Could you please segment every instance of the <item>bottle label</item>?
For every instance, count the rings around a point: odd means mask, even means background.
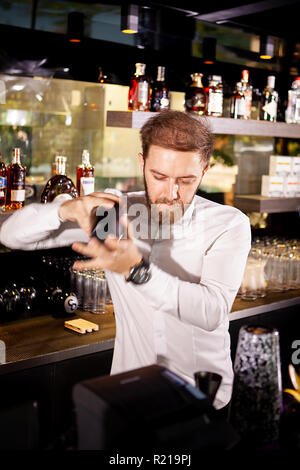
[[[95,178],[93,177],[81,177],[80,180],[80,196],[84,196],[90,194],[94,192],[95,182]]]
[[[251,117],[252,98],[252,93],[251,89],[247,89],[244,91],[245,101],[245,105],[244,118],[246,119],[250,119]]]
[[[277,115],[277,105],[276,101],[272,101],[266,104],[262,107],[263,111],[267,113],[273,119],[275,119]]]
[[[236,100],[235,104],[236,108],[236,113],[234,113],[238,116],[244,116],[245,112],[245,100],[243,99],[238,99],[240,100]]]
[[[2,190],[6,188],[7,186],[7,177],[0,177],[0,190]]]
[[[160,103],[160,107],[161,109],[166,108],[168,108],[170,103],[169,99],[165,98],[161,98]]]
[[[77,296],[76,296],[72,294],[65,299],[64,304],[64,308],[67,313],[71,313],[77,310],[78,306],[78,301]]]
[[[295,107],[295,119],[298,124],[300,121],[300,97],[298,97],[296,98]]]
[[[139,82],[138,85],[138,102],[145,106],[146,106],[148,102],[148,98],[149,84],[146,82]]]
[[[25,189],[19,189],[17,190],[11,190],[11,201],[14,202],[24,202],[25,200]]]
[[[218,114],[222,114],[223,108],[223,97],[222,93],[211,93],[209,94],[208,109],[208,114],[214,113]]]

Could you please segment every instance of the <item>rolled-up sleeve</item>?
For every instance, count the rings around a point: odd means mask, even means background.
[[[12,249],[28,250],[45,249],[71,245],[74,241],[88,241],[88,237],[84,232],[77,224],[70,222],[63,222],[59,219],[58,212],[60,203],[51,203],[47,204],[32,204],[12,214],[2,225],[0,231],[0,242],[4,245]]]

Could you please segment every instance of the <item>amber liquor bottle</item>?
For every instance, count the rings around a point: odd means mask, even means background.
[[[151,100],[151,111],[156,112],[170,109],[170,93],[165,80],[165,67],[161,66],[158,66],[157,77],[156,81],[152,87]]]
[[[6,208],[8,210],[14,210],[21,209],[25,204],[25,185],[26,167],[21,164],[20,157],[20,148],[14,148],[13,151],[12,163],[8,166],[7,173],[7,185]]]
[[[207,96],[204,88],[202,84],[202,80],[203,74],[201,73],[195,73],[191,75],[192,80],[192,84],[190,86],[186,91],[185,96],[185,108],[187,112],[190,112],[200,116],[206,114],[207,102]]]
[[[128,110],[133,111],[149,111],[150,107],[150,83],[149,79],[145,74],[145,64],[141,63],[135,63],[136,71],[131,80],[129,89],[128,102]]]
[[[77,191],[71,179],[66,176],[66,171],[67,157],[61,155],[57,155],[55,161],[55,174],[50,178],[46,184],[44,189],[41,195],[41,203],[47,203],[61,198],[64,199],[69,199],[76,198],[78,195]]]
[[[76,171],[77,173],[77,180],[76,184],[77,192],[79,196],[84,196],[94,192],[95,183],[94,172],[94,167],[91,165],[90,160],[89,151],[85,149],[82,153],[82,163],[78,166]]]
[[[7,186],[7,169],[5,164],[2,160],[2,156],[0,152],[0,208],[2,211],[5,207],[6,200]]]

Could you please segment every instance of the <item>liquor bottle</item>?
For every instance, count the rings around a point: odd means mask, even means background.
[[[52,202],[54,199],[61,198],[69,199],[77,197],[78,195],[77,191],[71,179],[66,176],[66,166],[67,158],[61,155],[57,155],[55,161],[55,175],[50,178],[46,184],[44,189],[41,195],[41,202],[44,203]]]
[[[238,119],[244,119],[245,111],[245,97],[242,91],[242,83],[237,81],[235,90],[231,98],[231,110],[230,114],[231,118]]]
[[[152,89],[151,100],[151,111],[158,112],[164,110],[170,110],[170,94],[169,89],[166,84],[165,77],[165,67],[161,66],[158,66],[157,77],[156,81]]]
[[[292,84],[291,90],[288,91],[288,105],[286,111],[286,115],[285,119],[287,123],[300,123],[300,77],[296,77],[296,78]]]
[[[277,114],[278,94],[275,90],[275,76],[268,76],[267,81],[267,85],[264,90],[262,94],[260,106],[260,120],[270,121],[275,123],[277,119]]]
[[[9,166],[7,170],[7,184],[6,207],[7,210],[13,210],[20,209],[24,206],[25,202],[25,182],[26,168],[21,164],[20,157],[20,148],[14,148],[12,162]]]
[[[191,73],[192,83],[186,91],[185,96],[185,107],[186,111],[199,115],[204,115],[206,112],[207,100],[207,96],[204,88],[202,84],[202,80],[203,74],[201,73],[196,73],[192,74]]]
[[[94,174],[94,168],[90,162],[89,151],[85,149],[82,153],[82,163],[77,168],[77,182],[76,186],[78,195],[81,196],[87,195],[94,192],[95,181]]]
[[[252,87],[249,83],[249,71],[247,70],[243,70],[242,73],[242,77],[241,81],[242,87],[242,91],[244,95],[245,99],[245,110],[243,119],[247,120],[251,119],[252,96]]]
[[[213,75],[209,77],[209,84],[207,93],[208,97],[207,104],[207,115],[210,116],[220,117],[223,113],[223,94],[222,77],[218,75]]]
[[[132,111],[149,111],[150,105],[150,83],[148,78],[145,74],[145,64],[141,63],[135,63],[136,71],[131,80],[129,89],[128,102],[128,109]]]
[[[68,290],[67,289],[57,288],[52,293],[50,297],[50,304],[51,312],[54,318],[61,318],[70,316],[74,316],[75,312],[78,308],[78,301],[77,297],[75,293]]]
[[[254,88],[252,91],[252,100],[251,115],[251,119],[254,120],[259,120],[260,118],[260,109],[262,93],[261,92],[258,88]]]
[[[7,169],[5,164],[2,160],[2,156],[0,152],[0,209],[4,210],[6,201],[7,185]]]

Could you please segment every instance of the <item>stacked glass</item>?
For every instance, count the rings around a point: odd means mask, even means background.
[[[266,237],[262,238],[254,238],[248,258],[242,283],[238,295],[244,300],[255,300],[260,297],[264,297],[267,292],[280,292],[295,289],[300,289],[300,244],[299,240],[295,239],[288,240],[275,237]]]
[[[71,281],[78,299],[80,309],[86,311],[96,314],[104,314],[106,310],[107,298],[107,282],[105,276],[104,271],[100,270],[76,270],[71,269]]]

